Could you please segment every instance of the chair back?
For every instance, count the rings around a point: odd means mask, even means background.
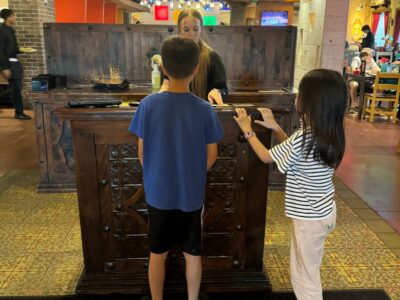
[[[376,74],[374,86],[373,93],[375,96],[379,91],[388,90],[392,90],[396,91],[396,97],[398,98],[400,94],[400,73],[391,73],[379,72]]]

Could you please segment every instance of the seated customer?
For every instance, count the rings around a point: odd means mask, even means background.
[[[363,49],[359,56],[354,57],[351,64],[351,71],[353,72],[361,69],[362,60],[366,62],[365,74],[368,75],[377,75],[375,74],[381,70],[374,60],[372,56],[372,50],[371,52],[366,49]],[[357,106],[357,91],[359,87],[359,83],[353,80],[349,82],[350,88],[351,106]],[[365,85],[365,92],[372,92],[373,88],[373,80],[366,80]]]

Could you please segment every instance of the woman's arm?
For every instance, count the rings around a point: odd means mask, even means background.
[[[212,103],[222,104],[225,99],[227,98],[228,94],[228,89],[225,68],[219,55],[213,50],[210,54],[210,66],[208,71],[207,80],[207,86],[210,90],[208,94],[208,100]]]

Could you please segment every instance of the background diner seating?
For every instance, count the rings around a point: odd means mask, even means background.
[[[396,119],[397,109],[399,101],[400,91],[400,73],[386,73],[378,72],[376,76],[375,81],[373,92],[365,94],[364,108],[364,112],[369,113],[369,122],[373,122],[375,114],[382,115],[386,115],[389,121],[392,116],[392,123],[396,123]],[[395,91],[395,94],[384,94],[383,92],[389,90]],[[377,102],[382,102],[382,107],[377,107]],[[387,103],[387,107],[383,107],[385,103]]]

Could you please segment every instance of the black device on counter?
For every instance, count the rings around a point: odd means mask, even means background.
[[[69,101],[66,106],[66,107],[73,108],[98,108],[113,107],[118,106],[123,102],[119,100],[102,100],[98,101],[86,100],[81,100],[79,101]]]
[[[55,88],[56,84],[56,80],[54,75],[48,74],[41,74],[37,76],[32,78],[32,91],[48,91]]]
[[[134,101],[130,102],[129,101],[129,106],[134,107],[138,107],[140,104],[140,102]]]

